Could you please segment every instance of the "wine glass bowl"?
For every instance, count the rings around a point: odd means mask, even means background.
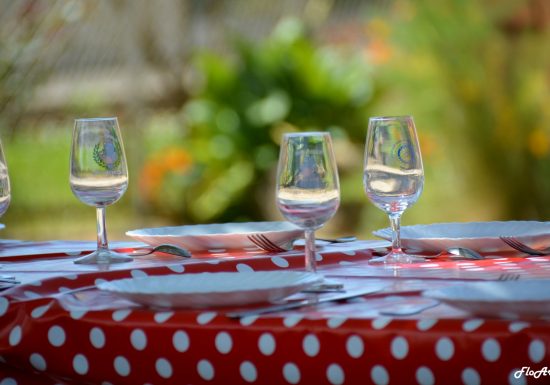
[[[305,253],[306,261],[305,266],[307,271],[316,272],[315,249],[315,240],[314,231],[324,225],[337,211],[340,201],[340,196],[338,174],[332,146],[332,140],[329,132],[308,132],[304,133],[293,133],[283,134],[278,165],[276,195],[278,208],[285,218],[305,231]]]
[[[410,255],[401,250],[400,227],[400,219],[403,212],[417,201],[423,190],[424,176],[421,154],[414,121],[412,116],[389,116],[387,117],[371,117],[369,121],[365,152],[364,175],[364,186],[366,194],[374,205],[387,213],[390,219],[392,231],[392,249],[388,255],[378,258],[372,259],[370,263],[408,263],[424,261],[424,258]]]
[[[96,251],[74,261],[79,264],[105,264],[132,261],[131,257],[109,250],[105,222],[105,208],[117,202],[124,194],[128,185],[128,171],[120,129],[116,118],[92,118],[88,119],[76,119],[73,134],[70,162],[70,184],[73,194],[82,202],[92,207],[96,207],[98,246]]]
[[[5,158],[3,150],[2,144],[0,141],[0,216],[2,216],[7,210],[9,206],[11,198],[11,192],[10,181],[8,171],[8,167]]]

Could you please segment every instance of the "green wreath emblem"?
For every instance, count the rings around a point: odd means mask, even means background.
[[[94,160],[97,164],[103,168],[108,170],[112,170],[119,166],[121,162],[122,149],[119,142],[111,140],[108,140],[98,143],[94,146],[93,156]]]

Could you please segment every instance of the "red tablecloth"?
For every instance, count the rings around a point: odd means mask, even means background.
[[[515,272],[523,279],[548,277],[550,258],[502,258],[471,262],[433,261],[396,270],[370,266],[366,262],[372,254],[364,241],[350,244],[327,246],[318,253],[321,272],[333,279],[343,281],[347,288],[381,284],[384,291],[343,303],[332,303],[290,311],[233,319],[226,317],[224,308],[193,310],[147,309],[94,289],[71,293],[67,291],[115,278],[159,274],[184,274],[207,271],[241,271],[303,268],[303,257],[300,250],[281,254],[230,254],[185,260],[159,256],[113,266],[110,271],[98,271],[96,267],[74,265],[70,259],[23,258],[4,263],[0,273],[21,276],[27,283],[4,292],[0,299],[0,384],[213,384],[417,384],[502,384],[549,383],[550,376],[528,376],[518,371],[525,367],[535,370],[544,369],[550,347],[550,323],[548,319],[520,319],[478,318],[442,303],[415,316],[389,317],[380,315],[383,310],[429,300],[418,295],[423,289],[458,284],[470,279],[496,279],[504,272]]]

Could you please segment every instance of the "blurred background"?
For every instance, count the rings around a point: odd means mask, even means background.
[[[0,135],[6,155],[12,187],[12,202],[1,222],[6,225],[1,237],[32,240],[55,239],[95,239],[95,210],[79,202],[71,193],[68,181],[70,144],[74,118],[118,116],[129,164],[130,188],[121,200],[106,210],[110,240],[125,240],[125,231],[144,227],[255,220],[282,220],[274,204],[274,175],[282,132],[327,129],[334,137],[341,182],[342,203],[338,214],[318,234],[331,236],[351,234],[370,239],[372,230],[388,226],[386,215],[367,200],[362,187],[363,150],[368,116],[413,114],[419,132],[426,176],[425,189],[417,204],[405,212],[402,225],[436,222],[525,219],[550,220],[550,2],[546,0],[303,0],[116,0],[95,2],[76,0],[0,0]]]

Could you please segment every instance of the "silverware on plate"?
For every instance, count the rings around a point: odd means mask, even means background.
[[[164,253],[178,256],[186,258],[190,258],[192,255],[188,250],[181,247],[169,244],[162,244],[152,248],[140,248],[129,254],[129,255],[133,257],[140,256],[145,256],[151,254],[155,252],[160,252]]]
[[[343,293],[328,294],[310,294],[311,297],[305,299],[286,302],[281,304],[270,305],[253,309],[249,309],[241,311],[231,311],[225,314],[228,318],[241,318],[275,312],[317,305],[321,303],[341,301],[363,296],[369,294],[378,292],[384,289],[386,287],[381,285],[382,286],[363,289],[347,291]]]
[[[550,255],[550,247],[544,249],[538,250],[531,247],[520,241],[516,238],[511,236],[500,236],[499,238],[505,243],[509,246],[516,250],[526,254],[533,255],[541,256]]]

